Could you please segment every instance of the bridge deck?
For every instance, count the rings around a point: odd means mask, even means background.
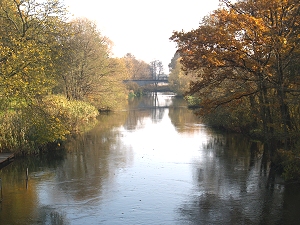
[[[140,82],[138,81],[143,82],[168,82],[168,79],[158,79],[160,80],[149,79],[145,80],[147,79],[142,80],[138,79],[140,80],[135,79],[137,80],[134,79],[130,79],[132,80],[122,80],[125,82],[131,82],[129,81],[136,82]]]
[[[143,86],[148,84],[163,83],[168,83],[170,82],[166,79],[163,79],[159,80],[123,80],[124,83],[133,82],[137,83],[138,85]]]

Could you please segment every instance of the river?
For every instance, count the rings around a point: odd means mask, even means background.
[[[23,159],[18,159],[0,171],[2,184],[0,210],[0,225],[31,224],[64,225],[103,224],[111,225],[126,224],[131,225],[218,224],[299,224],[300,186],[296,184],[286,184],[278,177],[274,180],[268,180],[268,162],[263,161],[261,144],[250,140],[240,135],[223,133],[205,126],[186,106],[184,101],[171,94],[163,93],[156,96],[154,94],[130,101],[129,107],[126,111],[100,115],[96,127],[84,134],[69,140],[61,150],[54,153]],[[29,172],[29,180],[25,180],[27,167]]]

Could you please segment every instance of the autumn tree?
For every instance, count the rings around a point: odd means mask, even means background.
[[[299,124],[292,115],[298,103],[295,98],[299,93],[298,83],[299,75],[295,70],[295,61],[299,60],[299,26],[300,20],[299,9],[300,5],[299,1],[293,0],[284,1],[276,0],[253,1],[249,0],[233,2],[223,0],[223,6],[208,16],[204,18],[198,29],[187,32],[174,32],[171,39],[177,43],[178,51],[182,57],[181,62],[185,71],[196,71],[199,79],[191,84],[191,93],[198,93],[203,100],[201,105],[207,109],[214,109],[226,105],[239,105],[241,101],[246,104],[251,105],[257,122],[261,125],[264,137],[268,140],[277,138],[286,143],[288,136],[295,133]]]
[[[183,69],[182,71],[182,66],[180,62],[180,55],[177,53],[175,53],[173,58],[172,59],[170,65],[169,63],[169,68],[170,72],[168,80],[169,82],[170,89],[178,95],[182,96],[186,94],[188,92],[189,88],[189,84],[192,79],[192,78],[191,74],[188,75],[184,73]]]
[[[60,96],[52,96],[53,88],[57,86],[59,70],[58,63],[61,58],[58,49],[63,46],[62,41],[65,37],[66,15],[67,11],[60,1],[54,0],[41,1],[35,0],[2,0],[0,3],[0,98],[1,102],[0,115],[0,151],[4,150],[28,152],[35,151],[44,147],[49,143],[63,140],[69,132],[77,131],[78,124],[84,123],[97,116],[98,112],[95,108],[89,104],[77,101],[68,101]]]
[[[59,29],[58,23],[64,20],[65,13],[65,9],[58,1],[12,0],[2,0],[0,3],[0,91],[2,97],[25,97],[30,98],[47,93],[51,90],[55,83],[55,74],[51,57],[51,47],[56,41],[56,33]]]
[[[172,57],[171,61],[168,65],[170,71],[173,71],[171,70],[175,69],[177,62],[180,57],[180,56],[179,52],[175,52],[174,56]]]
[[[68,133],[67,129],[55,119],[58,119],[46,112],[42,99],[51,92],[56,83],[56,75],[52,60],[51,49],[57,43],[56,34],[61,29],[59,25],[63,23],[66,11],[64,7],[59,1],[11,0],[2,0],[0,3],[0,97],[3,104],[1,108],[0,117],[0,148],[8,150],[26,150],[31,146],[40,146],[45,144],[50,141],[61,139]],[[33,135],[33,132],[38,130],[43,132]],[[39,128],[35,130],[34,127]]]
[[[142,60],[139,60],[135,58],[135,56],[130,53],[127,53],[123,58],[125,61],[127,70],[128,70],[129,75],[130,79],[151,79],[150,67],[151,66]]]
[[[97,84],[98,88],[92,93],[88,96],[89,101],[94,105],[100,110],[119,110],[124,109],[127,105],[127,100],[128,92],[124,83],[123,84],[123,80],[127,79],[126,65],[123,59],[115,58],[109,58],[109,69],[110,71],[108,75],[102,77],[100,83]]]
[[[96,92],[100,83],[102,78],[111,72],[111,68],[109,59],[110,49],[110,40],[104,36],[97,30],[97,26],[92,22],[87,19],[75,19],[75,20],[66,25],[66,32],[68,35],[61,38],[61,44],[58,48],[56,54],[60,55],[57,59],[56,65],[59,69],[59,73],[62,81],[61,84],[62,88],[68,99],[86,100],[89,95]]]

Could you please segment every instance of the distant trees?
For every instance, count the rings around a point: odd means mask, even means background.
[[[125,61],[126,67],[128,71],[130,79],[151,79],[150,66],[150,65],[145,62],[141,60],[136,59],[135,56],[130,53],[127,53],[123,58]]]
[[[170,89],[178,95],[184,96],[188,91],[189,89],[190,80],[191,82],[192,78],[191,74],[188,75],[184,73],[183,69],[182,71],[182,66],[180,62],[180,57],[179,53],[175,53],[169,65],[170,74],[169,75],[169,79],[168,77]]]
[[[154,79],[155,80],[160,79],[163,77],[161,76],[166,76],[164,73],[163,66],[162,62],[158,60],[151,61],[149,64],[141,60],[136,59],[135,56],[130,53],[127,53],[124,57],[120,58],[125,62],[126,68],[127,79],[136,80],[150,80]],[[155,90],[152,88],[154,88],[152,84],[147,85],[147,87],[142,87],[132,80],[131,82],[128,82],[126,86],[130,93],[128,94],[131,96],[138,96],[142,95],[145,90],[150,91]]]
[[[158,79],[160,75],[163,75],[164,73],[163,63],[159,60],[155,60],[150,62],[149,64],[142,60],[136,59],[137,58],[133,55],[134,54],[128,53],[123,57],[121,58],[125,63],[127,70],[127,78],[130,79],[136,80],[143,79]]]
[[[163,74],[164,72],[164,70],[162,62],[159,60],[153,60],[155,61],[151,61],[150,64],[151,77],[155,80],[159,78],[159,76]]]
[[[278,139],[285,147],[298,137],[300,121],[297,111],[299,110],[299,67],[298,62],[300,58],[299,46],[300,42],[300,3],[296,0],[289,0],[285,1],[275,0],[252,1],[252,0],[239,1],[232,3],[226,0],[222,0],[223,7],[215,11],[210,15],[204,18],[198,29],[187,32],[174,32],[171,39],[177,43],[183,69],[187,72],[194,71],[197,75],[197,80],[191,83],[190,94],[197,94],[201,99],[202,112],[218,112],[228,114],[222,121],[237,127],[239,123],[244,124],[244,128],[263,136],[268,143],[274,143]],[[274,152],[275,147],[269,148]]]

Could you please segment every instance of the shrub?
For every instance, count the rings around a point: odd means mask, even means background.
[[[129,90],[129,97],[132,97],[133,95],[137,96],[141,96],[143,93],[143,88],[140,86],[135,82],[128,82],[126,85],[127,90]]]
[[[277,161],[276,163],[282,166],[283,173],[282,174],[284,179],[288,181],[300,181],[300,153],[299,149],[291,150],[285,150],[281,149],[277,151]]]
[[[81,101],[69,101],[63,96],[50,95],[41,100],[42,99],[26,104],[18,104],[19,107],[15,107],[5,111],[0,115],[0,150],[11,151],[18,151],[29,152],[36,151],[50,143],[64,140],[68,134],[82,131],[83,127],[91,122],[96,120],[98,113],[97,109],[89,104]]]

